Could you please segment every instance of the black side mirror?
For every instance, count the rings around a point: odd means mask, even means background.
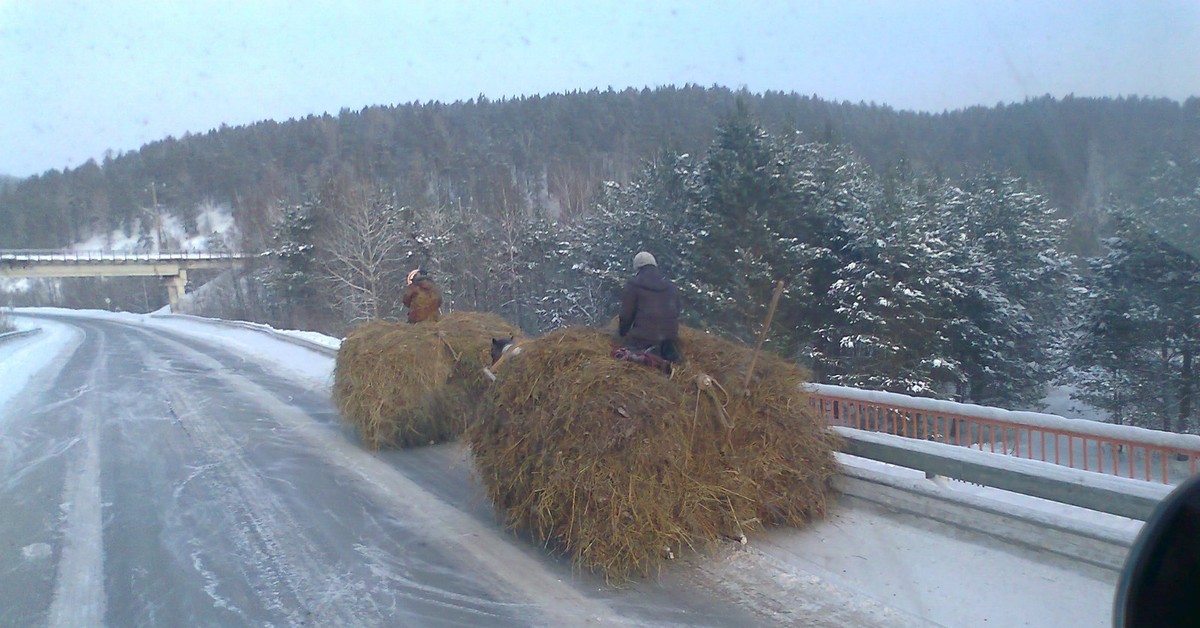
[[[1194,476],[1181,484],[1161,502],[1149,518],[1134,542],[1118,582],[1113,613],[1113,623],[1116,628],[1123,628],[1200,626],[1200,476]]]

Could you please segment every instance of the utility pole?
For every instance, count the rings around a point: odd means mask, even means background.
[[[156,184],[151,182],[150,187],[152,195],[152,203],[155,222],[155,228],[156,242],[155,253],[161,252],[163,238],[161,216],[158,209],[156,191]]]

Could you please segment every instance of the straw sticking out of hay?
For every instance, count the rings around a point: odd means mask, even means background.
[[[467,431],[479,473],[493,502],[512,526],[530,529],[538,538],[571,555],[579,565],[618,580],[635,573],[649,574],[667,555],[771,524],[799,525],[825,512],[829,481],[835,471],[832,453],[836,441],[809,409],[797,385],[806,379],[802,370],[768,354],[761,354],[748,390],[742,386],[753,352],[747,347],[685,329],[680,344],[687,362],[669,378],[647,368],[610,358],[611,336],[598,330],[577,328],[558,331],[524,344],[524,352],[497,372],[495,419],[474,424]]]
[[[493,315],[455,311],[435,323],[408,324],[374,321],[355,329],[342,343],[336,361],[333,394],[343,419],[357,427],[364,443],[371,448],[390,446],[407,447],[451,440],[461,434],[467,423],[490,411],[491,402],[481,370],[490,363],[491,338],[519,334],[515,327]]]

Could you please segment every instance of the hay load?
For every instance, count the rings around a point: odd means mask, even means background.
[[[571,328],[524,343],[523,353],[497,370],[495,419],[474,423],[467,431],[479,474],[492,500],[511,526],[528,529],[541,541],[572,556],[578,565],[617,580],[648,573],[685,547],[698,548],[724,537],[740,538],[743,532],[769,525],[799,525],[824,514],[835,465],[832,453],[837,441],[809,408],[797,385],[807,379],[801,369],[769,354],[759,354],[748,388],[744,384],[753,350],[691,329],[682,330],[680,344],[686,362],[669,377],[640,365],[611,358],[611,335],[597,329]]]
[[[454,311],[436,322],[413,324],[373,321],[358,327],[343,340],[336,359],[333,396],[343,419],[357,427],[364,443],[371,448],[425,445],[453,439],[460,435],[468,422],[483,414],[490,414],[491,401],[482,369],[490,364],[491,338],[520,334],[517,328],[495,315]]]

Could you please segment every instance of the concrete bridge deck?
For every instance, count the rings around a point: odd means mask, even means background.
[[[0,277],[15,278],[115,277],[154,276],[162,278],[167,288],[172,311],[176,311],[180,297],[184,294],[189,270],[223,269],[241,265],[253,256],[249,254],[182,250],[149,252],[31,250],[0,250]]]

